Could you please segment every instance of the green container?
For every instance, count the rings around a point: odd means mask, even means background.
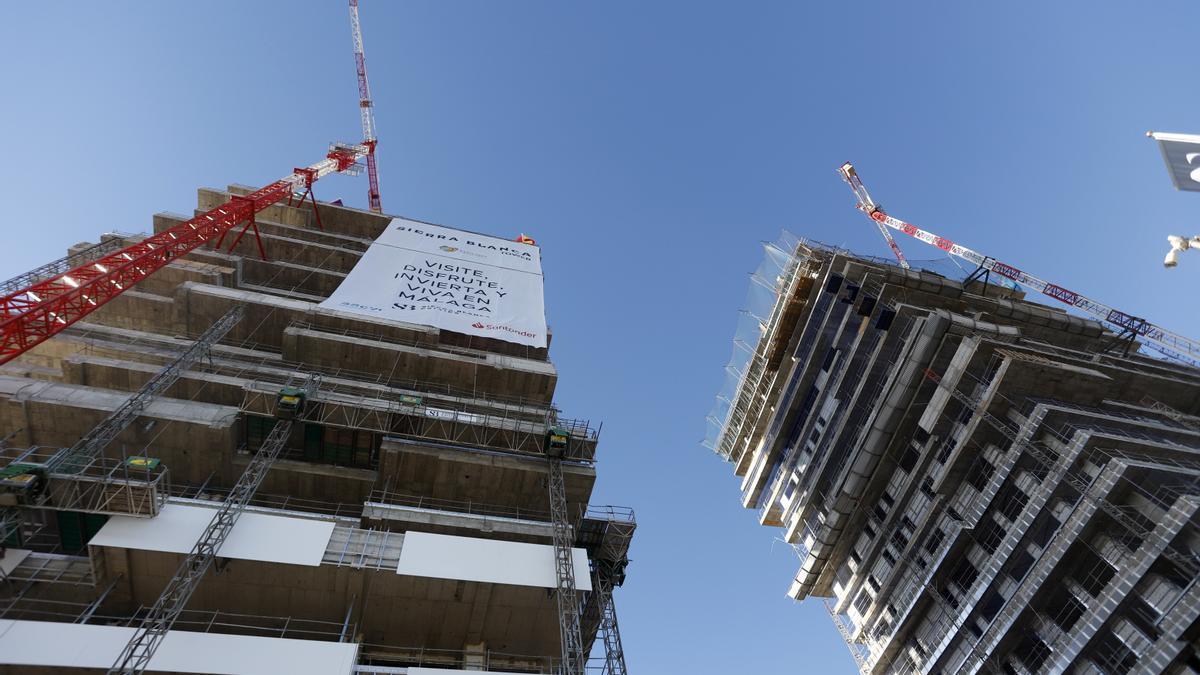
[[[56,515],[61,545],[64,551],[69,554],[79,554],[85,550],[88,542],[104,525],[108,519],[108,515],[68,511],[55,511]]]

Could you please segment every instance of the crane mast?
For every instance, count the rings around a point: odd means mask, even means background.
[[[857,206],[882,228],[889,228],[900,231],[924,242],[935,246],[947,253],[976,265],[978,271],[996,274],[1076,308],[1102,322],[1118,328],[1123,337],[1142,337],[1148,346],[1168,357],[1200,368],[1200,341],[1174,333],[1135,315],[1124,312],[1059,285],[1042,279],[1019,269],[889,215],[871,200],[851,164],[846,162],[839,170],[851,185],[858,201]]]
[[[222,242],[225,236],[239,225],[243,226],[234,245],[250,229],[258,233],[254,218],[257,213],[291,196],[301,188],[311,188],[312,182],[331,173],[352,172],[358,159],[370,155],[370,146],[365,142],[358,145],[335,145],[323,159],[245,196],[234,196],[231,200],[193,218],[131,245],[91,258],[70,261],[74,266],[64,272],[51,264],[52,275],[16,289],[9,287],[0,298],[0,364],[6,363],[63,330],[179,257],[210,241]]]
[[[360,21],[358,11],[358,0],[349,0],[349,9],[356,69],[358,82],[360,115],[363,135],[363,143],[368,149],[366,160],[369,188],[369,207],[371,211],[381,214],[382,210],[375,154],[376,144],[375,123],[373,113],[373,104],[366,69]]]

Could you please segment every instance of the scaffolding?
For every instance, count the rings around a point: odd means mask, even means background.
[[[633,510],[627,507],[605,506],[584,506],[578,522],[576,544],[586,550],[592,563],[591,573],[593,589],[582,612],[582,620],[587,626],[582,632],[585,638],[585,653],[592,653],[592,638],[599,638],[604,646],[603,675],[627,675],[627,670],[613,596],[614,588],[623,585],[631,540],[637,526]]]
[[[64,257],[43,265],[0,283],[0,296],[8,296],[39,282],[52,277],[60,275],[82,265],[98,260],[108,254],[125,246],[123,240],[112,238],[86,247]]]
[[[156,374],[137,392],[103,421],[82,437],[72,446],[49,463],[49,469],[59,473],[78,473],[94,459],[103,455],[105,447],[146,409],[152,400],[166,392],[191,366],[207,355],[215,344],[221,340],[245,315],[245,306],[237,305],[229,310],[203,333],[183,352]]]
[[[551,429],[564,429],[570,433],[573,441],[567,460],[593,462],[600,431],[591,427],[589,421],[561,417],[556,409],[544,407],[538,410],[475,399],[397,394],[368,397],[331,383],[324,384],[314,399],[322,404],[305,422],[312,424],[368,431],[383,435],[484,448],[531,455],[543,455],[546,433]],[[245,383],[240,409],[246,414],[268,416],[273,415],[274,397],[280,385],[263,379]]]
[[[292,430],[295,419],[303,417],[305,400],[319,388],[319,376],[309,376],[301,388],[305,396],[300,397],[300,405],[293,418],[289,412],[285,418],[279,420],[215,514],[154,605],[142,620],[137,630],[109,670],[110,675],[143,673],[147,669],[155,651],[181,614],[200,581],[214,562],[218,552],[285,445]],[[284,393],[280,393],[280,406],[284,404]]]
[[[23,519],[20,506],[61,510],[149,517],[156,516],[168,497],[168,475],[157,459],[146,457],[124,457],[118,460],[104,457],[104,449],[145,411],[152,401],[170,388],[180,376],[210,351],[244,315],[244,307],[233,307],[100,423],[67,449],[35,447],[22,450],[0,449],[0,458],[7,460],[0,472],[0,486],[8,492],[0,512],[0,540],[7,540],[21,530]],[[77,265],[89,255],[103,255],[107,245],[97,246],[49,265]]]
[[[552,518],[556,581],[555,595],[558,611],[562,661],[560,675],[583,675],[587,655],[584,650],[581,628],[581,615],[575,579],[573,544],[574,539],[568,513],[566,493],[561,456],[549,455],[548,488]]]

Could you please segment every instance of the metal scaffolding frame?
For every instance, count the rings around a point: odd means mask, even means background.
[[[124,247],[125,243],[120,238],[111,238],[105,241],[81,249],[75,253],[43,265],[0,283],[0,296],[8,296],[45,279],[60,275],[84,264],[95,261],[114,251]]]
[[[581,513],[576,530],[576,544],[586,549],[592,564],[591,574],[593,589],[581,614],[582,634],[588,639],[584,645],[585,653],[591,653],[595,638],[599,638],[605,647],[603,675],[626,675],[627,671],[613,596],[614,588],[623,584],[628,563],[628,551],[637,525],[633,510],[626,507],[604,506],[581,506]]]
[[[103,455],[104,448],[143,412],[153,399],[161,395],[174,384],[185,371],[210,352],[211,348],[225,336],[245,315],[245,307],[236,304],[206,330],[182,353],[152,377],[139,390],[99,424],[81,438],[65,452],[51,460],[49,468],[57,473],[79,473],[94,459]]]
[[[568,512],[566,493],[561,457],[550,457],[548,476],[549,499],[551,508],[556,580],[556,591],[562,659],[560,675],[583,675],[587,656],[584,652],[581,627],[581,614],[575,579],[573,546],[574,536]]]
[[[544,407],[535,414],[510,405],[497,403],[484,407],[476,400],[439,397],[437,401],[426,401],[425,397],[405,395],[382,397],[368,397],[325,384],[315,398],[322,404],[307,421],[314,424],[361,430],[418,440],[427,440],[543,456],[546,432],[552,428],[568,430],[572,437],[570,452],[565,459],[593,462],[600,429],[592,429],[589,421],[561,417],[556,409]],[[245,414],[273,415],[274,396],[280,385],[264,380],[246,382],[240,408]]]
[[[200,538],[183,561],[151,609],[142,620],[137,630],[109,670],[109,675],[144,673],[155,651],[180,615],[205,574],[213,564],[220,549],[286,443],[295,423],[294,419],[281,419],[272,430],[207,526]],[[320,376],[310,375],[303,387],[308,399],[319,387]]]
[[[68,449],[31,448],[19,451],[5,450],[2,454],[8,456],[7,467],[25,465],[42,476],[45,484],[22,506],[151,517],[156,515],[166,501],[168,480],[166,469],[155,462],[130,463],[128,459],[110,460],[104,457],[104,449],[144,412],[151,402],[172,386],[181,375],[207,354],[244,316],[244,306],[235,306],[214,323],[187,348],[153,376],[120,406]],[[0,508],[0,539],[6,539],[22,527],[20,506]],[[69,256],[51,265],[78,262],[76,257]]]

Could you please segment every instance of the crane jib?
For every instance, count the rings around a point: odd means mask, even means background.
[[[1013,280],[1018,281],[1022,280],[1023,276],[1022,272],[1016,268],[997,261],[993,261],[991,271]]]
[[[934,246],[952,255],[966,260],[1078,309],[1100,321],[1109,323],[1133,334],[1146,338],[1148,346],[1171,358],[1200,368],[1200,341],[1171,332],[1148,321],[1125,313],[1058,285],[1050,283],[957,244],[951,241],[887,214],[870,199],[865,186],[850,163],[846,163],[839,170],[851,185],[858,199],[856,206],[874,220]],[[908,265],[897,255],[902,265]]]
[[[1047,283],[1042,292],[1047,295],[1068,304],[1075,306],[1079,303],[1080,297],[1077,293],[1051,283]]]

